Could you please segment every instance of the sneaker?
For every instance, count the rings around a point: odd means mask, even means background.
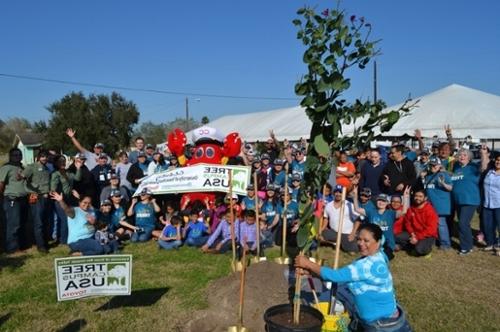
[[[459,255],[464,256],[470,254],[472,251],[472,249],[468,250],[460,250],[458,253]]]
[[[494,249],[493,245],[489,245],[491,246],[487,246],[482,249],[484,251],[493,251]]]
[[[69,255],[74,256],[82,256],[83,255],[82,252],[76,251],[74,252],[73,252]]]

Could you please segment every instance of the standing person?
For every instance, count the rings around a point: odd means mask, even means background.
[[[144,153],[145,153],[145,147],[144,138],[139,136],[137,137],[136,137],[134,141],[135,149],[129,153],[129,160],[132,165],[138,161],[138,156],[141,152]]]
[[[157,151],[153,153],[151,162],[149,162],[147,171],[147,175],[151,175],[157,173],[167,170],[170,166],[165,162],[165,158],[164,157],[160,152]]]
[[[430,254],[435,241],[438,237],[438,216],[432,205],[427,201],[427,197],[424,190],[419,190],[414,193],[414,204],[408,210],[404,218],[404,228],[406,229],[396,236],[396,242],[404,249],[410,247],[414,248],[416,255],[423,256]]]
[[[396,219],[405,214],[408,208],[409,204],[410,187],[406,187],[404,191],[403,202],[403,209],[400,211],[388,210],[389,198],[386,194],[379,194],[377,197],[376,210],[366,210],[359,207],[358,200],[358,191],[357,186],[354,186],[353,191],[354,203],[355,211],[360,214],[366,217],[366,220],[370,223],[377,224],[382,230],[388,246],[384,250],[390,259],[395,248],[395,240],[393,227]]]
[[[480,170],[479,165],[472,162],[472,152],[466,149],[460,149],[457,154],[457,162],[454,163],[452,178],[453,184],[452,195],[455,205],[459,221],[458,228],[459,226],[460,255],[466,255],[472,252],[473,244],[473,238],[470,224],[475,211],[480,204],[480,195],[479,188]]]
[[[59,156],[55,162],[55,167],[56,171],[52,174],[50,184],[50,192],[55,192],[61,195],[65,201],[66,206],[71,206],[74,201],[73,193],[73,189],[74,182],[81,179],[81,170],[82,162],[79,158],[75,160],[76,174],[67,172],[66,167],[66,158],[63,156]],[[55,206],[55,210],[58,217],[57,230],[57,238],[60,244],[67,244],[68,238],[68,223],[67,214],[64,210],[60,200],[54,198],[56,201]],[[88,199],[91,203],[92,198]],[[79,196],[83,198],[88,196]]]
[[[137,155],[137,162],[134,163],[130,168],[127,174],[127,179],[132,186],[132,189],[135,191],[139,185],[141,180],[147,173],[147,168],[148,166],[146,160],[146,156],[143,152],[139,152]]]
[[[280,153],[279,143],[275,135],[273,130],[269,130],[269,134],[270,136],[267,140],[265,144],[265,148],[263,153],[267,154],[269,156],[270,160],[274,160],[278,158]]]
[[[301,178],[304,178],[305,168],[306,163],[305,162],[305,158],[304,151],[300,149],[293,151],[293,154],[294,158],[291,162],[291,173],[294,174],[300,174]]]
[[[122,185],[120,185],[120,179],[116,173],[112,172],[110,175],[109,185],[103,188],[100,195],[100,202],[102,202],[110,197],[112,192],[117,191],[119,191],[121,195],[123,204],[128,205],[130,198],[129,193],[126,187]]]
[[[3,208],[5,215],[5,220],[6,224],[5,231],[5,250],[7,254],[11,254],[19,250],[22,244],[25,239],[19,236],[25,232],[19,232],[24,228],[26,221],[27,199],[27,192],[25,186],[25,181],[22,173],[24,169],[21,162],[22,158],[22,153],[20,149],[16,148],[12,148],[9,152],[9,161],[0,168],[0,198],[3,198]]]
[[[91,198],[87,196],[80,198],[78,206],[74,207],[68,205],[65,201],[64,195],[54,191],[50,193],[51,198],[55,200],[67,217],[67,226],[68,230],[67,241],[73,255],[100,255],[104,253],[104,247],[94,238],[96,218],[91,205]]]
[[[450,144],[447,142],[441,142],[439,145],[438,152],[440,160],[441,160],[442,168],[450,172],[453,172],[454,164],[456,160],[455,159],[452,155],[452,150]]]
[[[382,183],[381,179],[384,166],[381,161],[381,157],[380,153],[378,149],[372,149],[369,154],[369,162],[365,163],[361,170],[360,188],[370,188],[372,197],[377,197],[382,191]]]
[[[73,144],[78,150],[78,151],[84,155],[87,160],[87,166],[91,171],[98,163],[99,156],[103,153],[104,149],[104,144],[100,143],[97,143],[94,145],[93,152],[91,152],[84,148],[76,138],[76,131],[69,127],[66,131],[67,136],[70,137]],[[105,162],[109,163],[112,161],[106,157],[107,161]]]
[[[49,219],[51,216],[52,209],[50,209],[49,199],[50,179],[50,172],[47,166],[48,158],[47,151],[41,150],[38,154],[36,162],[27,166],[23,173],[26,180],[26,187],[29,192],[29,200],[31,213],[33,220],[33,229],[35,241],[38,251],[42,253],[48,253],[46,239],[48,238],[49,224]]]
[[[451,192],[453,188],[451,177],[448,173],[442,169],[441,161],[438,156],[432,156],[429,161],[429,172],[422,174],[423,183],[427,196],[438,214],[439,222],[438,228],[439,240],[439,248],[443,250],[451,249],[450,232],[448,228],[447,221],[452,212],[451,196]]]
[[[486,147],[484,146],[480,150],[481,156],[481,170],[486,171],[483,184],[484,198],[482,206],[482,220],[485,234],[486,246],[483,250],[488,251],[495,250],[495,246],[496,244],[497,255],[500,255],[500,248],[497,237],[497,229],[500,233],[500,155],[496,156],[492,164],[493,165],[488,165],[490,161],[489,154]]]
[[[151,239],[153,230],[154,230],[156,223],[156,218],[155,213],[159,213],[161,210],[152,196],[152,192],[148,188],[144,188],[140,194],[140,202],[134,197],[127,213],[127,216],[131,217],[135,215],[135,226],[139,228],[131,235],[131,242],[145,242]]]
[[[116,166],[115,171],[118,176],[119,176],[121,185],[124,186],[130,191],[132,190],[132,186],[131,184],[127,179],[127,175],[130,168],[132,164],[133,163],[129,162],[129,158],[126,152],[122,151],[118,154],[119,162]]]
[[[417,178],[420,177],[420,176],[422,172],[426,172],[429,166],[430,151],[426,149],[425,149],[421,151],[419,158],[414,164]]]
[[[305,256],[300,255],[295,258],[295,267],[317,274],[321,279],[338,283],[337,298],[343,303],[350,315],[351,319],[349,326],[349,331],[407,332],[412,331],[404,311],[396,301],[392,276],[390,272],[388,261],[382,250],[382,231],[376,224],[364,224],[360,226],[357,242],[361,257],[347,266],[338,269],[334,269],[314,263]]]
[[[97,197],[100,197],[102,191],[105,187],[109,185],[110,180],[112,171],[111,165],[107,164],[108,156],[102,152],[98,159],[98,163],[91,171],[97,190]]]
[[[382,173],[383,186],[383,192],[391,195],[395,193],[403,193],[403,192],[407,186],[413,186],[416,180],[416,175],[414,166],[412,162],[406,158],[403,154],[405,147],[402,145],[396,145],[391,147],[390,154],[390,161],[386,164]]]
[[[348,189],[351,185],[351,179],[355,176],[356,169],[353,163],[348,161],[347,151],[340,151],[339,156],[339,160],[338,165],[336,168],[336,181],[337,185],[339,185]]]
[[[331,202],[326,204],[324,211],[324,216],[326,220],[322,226],[321,231],[321,235],[324,240],[335,242],[337,239],[337,235],[339,231],[340,213],[343,204],[344,206],[344,214],[342,232],[341,249],[346,252],[357,252],[357,243],[356,236],[359,225],[358,219],[359,215],[354,210],[354,205],[346,199],[342,205],[342,196],[343,186],[337,185],[334,189],[334,200]]]
[[[147,144],[145,150],[145,152],[147,159],[148,166],[153,160],[153,157],[155,150],[154,146],[151,144]]]
[[[275,159],[273,165],[273,166],[269,174],[269,183],[273,183],[275,186],[284,187],[285,183],[285,178],[286,178],[285,174],[284,167],[285,160],[279,159]]]
[[[87,158],[81,153],[77,153],[74,162],[68,167],[67,172],[69,173],[76,174],[77,169],[75,165],[76,159],[81,163],[80,170],[80,179],[74,181],[73,185],[73,189],[77,191],[80,197],[87,196],[92,197],[92,201],[96,207],[99,207],[99,197],[97,194],[97,186],[94,177],[89,169],[86,165]]]

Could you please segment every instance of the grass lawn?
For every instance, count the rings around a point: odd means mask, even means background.
[[[43,256],[32,250],[21,256],[13,257],[0,256],[0,331],[158,331],[183,331],[174,327],[191,318],[195,311],[207,307],[205,288],[210,281],[230,273],[230,255],[205,255],[191,248],[182,248],[176,252],[158,251],[155,242],[144,244],[129,244],[123,252],[133,254],[133,294],[129,297],[105,297],[84,299],[75,301],[57,302],[53,259],[67,255],[67,248],[52,249],[50,254]],[[406,309],[415,331],[500,331],[500,257],[477,251],[466,257],[459,257],[455,251],[442,252],[435,249],[430,258],[415,258],[400,252],[391,264],[398,299]],[[322,256],[333,261],[333,250],[322,247]],[[342,265],[350,262],[354,257],[342,254]],[[278,250],[272,250],[269,256],[278,256]]]

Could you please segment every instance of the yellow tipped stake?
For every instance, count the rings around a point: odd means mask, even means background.
[[[286,213],[288,206],[288,176],[289,166],[287,162],[285,165],[285,182],[284,193],[285,191],[284,208],[282,218],[282,238],[281,253],[281,257],[275,258],[275,262],[279,264],[288,264],[290,263],[290,259],[286,256],[286,250],[287,228],[287,213]]]
[[[301,299],[301,290],[302,272],[300,268],[296,268],[296,278],[295,291],[293,303],[293,322],[296,326],[300,323],[300,319]],[[303,256],[303,251],[300,251],[299,256]]]
[[[229,187],[230,215],[231,224],[230,229],[231,234],[232,252],[232,256],[231,267],[234,273],[236,271],[241,271],[242,267],[242,264],[236,260],[236,250],[235,229],[235,225],[234,206],[232,198],[233,191],[232,190],[232,171],[233,170],[229,169],[228,182]]]
[[[259,207],[259,199],[257,193],[257,174],[258,173],[254,172],[253,180],[255,193],[255,203],[256,225],[256,239],[257,253],[256,257],[254,257],[251,261],[257,263],[262,261],[266,261],[267,259],[265,256],[261,258],[260,251],[260,234],[261,232],[260,227],[259,212],[260,214]]]
[[[346,189],[344,186],[342,193],[341,205],[340,210],[340,215],[337,235],[335,253],[334,265],[333,268],[336,269],[338,268],[340,252],[342,235],[343,224],[344,220],[344,216],[346,196]],[[332,287],[332,297],[330,298],[330,302],[329,315],[333,315],[336,303],[336,293],[332,304],[332,300],[334,287]]]
[[[321,209],[320,220],[318,226],[316,237],[317,243],[317,248],[316,250],[315,257],[310,257],[310,260],[320,265],[323,265],[324,260],[320,258],[319,251],[320,253],[321,239],[320,241],[321,233],[322,228],[323,230],[324,217],[324,213],[326,205],[326,183],[325,185],[324,183],[322,192],[323,196],[322,195],[324,202],[322,205]]]
[[[246,253],[247,252],[243,251],[242,260],[243,262],[240,277],[240,284],[239,301],[238,320],[238,324],[234,326],[230,326],[228,329],[228,332],[248,332],[247,328],[243,326],[243,316],[244,294],[245,283],[246,265]]]

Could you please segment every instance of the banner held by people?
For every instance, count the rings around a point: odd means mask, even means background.
[[[120,295],[131,295],[132,255],[108,255],[102,256],[68,257],[55,259],[55,265],[57,292],[58,301],[70,300],[75,299],[93,296]]]
[[[246,166],[221,165],[209,164],[198,164],[192,166],[170,170],[154,174],[147,177],[143,178],[139,186],[134,195],[135,196],[139,195],[143,189],[149,189],[153,195],[160,194],[195,192],[229,192],[229,170],[232,170],[232,188],[233,192],[239,195],[246,195],[246,188],[250,181],[250,167]]]

